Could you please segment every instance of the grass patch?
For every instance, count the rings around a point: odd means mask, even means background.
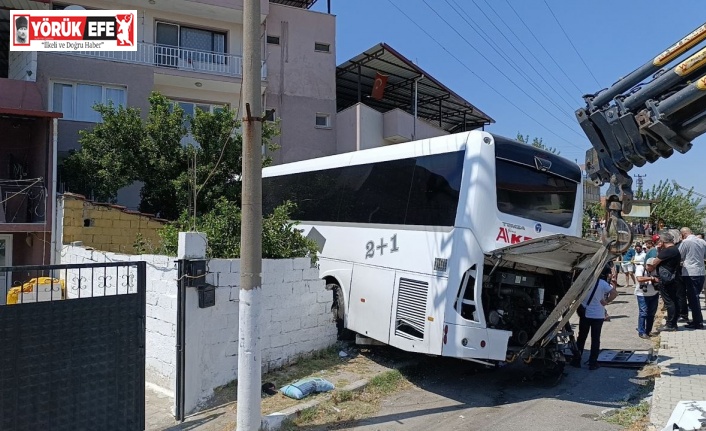
[[[639,430],[642,422],[646,423],[647,416],[650,409],[649,403],[643,401],[638,404],[629,406],[622,408],[612,415],[606,418],[607,422],[617,425],[630,430]]]
[[[341,425],[370,416],[379,410],[382,398],[405,388],[411,385],[399,370],[390,370],[371,378],[367,386],[361,392],[345,391],[334,391],[329,399],[319,405],[317,411],[304,414],[306,410],[286,428],[282,428],[288,431],[293,431],[304,427],[321,426],[323,430],[332,424]]]
[[[334,404],[338,404],[353,400],[355,394],[351,391],[335,391],[332,395],[331,399]]]
[[[397,390],[403,382],[404,378],[399,370],[391,370],[378,375],[371,379],[366,389],[370,391],[374,391],[381,395],[385,395],[393,392]]]

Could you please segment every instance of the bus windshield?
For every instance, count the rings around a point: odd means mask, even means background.
[[[504,213],[532,220],[566,228],[570,227],[576,202],[577,190],[577,183],[545,171],[541,171],[527,165],[497,158],[496,163],[497,205],[499,210]]]

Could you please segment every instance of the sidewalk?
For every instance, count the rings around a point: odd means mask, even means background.
[[[706,330],[691,330],[683,328],[681,323],[679,330],[675,332],[662,332],[658,361],[661,370],[661,376],[656,379],[650,416],[650,421],[659,431],[664,427],[672,412],[679,401],[686,400],[702,401],[706,399]],[[703,311],[704,296],[702,295],[699,300]]]

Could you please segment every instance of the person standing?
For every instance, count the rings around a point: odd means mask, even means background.
[[[644,242],[645,259],[645,263],[648,259],[652,258],[657,257],[657,250],[655,247],[653,239],[649,239]]]
[[[682,267],[682,276],[684,283],[687,302],[690,310],[692,319],[690,323],[685,326],[692,329],[703,329],[703,317],[699,301],[699,297],[704,284],[704,280],[706,273],[706,269],[704,265],[704,260],[706,257],[706,242],[702,239],[697,238],[688,227],[683,227],[680,232],[682,237],[682,241],[679,246],[680,254],[683,262]]]
[[[681,284],[681,268],[680,270],[681,257],[679,250],[675,245],[673,235],[669,232],[660,233],[660,250],[654,263],[658,270],[659,288],[667,313],[665,325],[661,329],[661,331],[676,331],[678,318],[679,288]]]
[[[635,273],[635,266],[633,262],[636,250],[634,248],[630,248],[623,256],[622,261],[622,269],[625,274],[627,286],[630,287],[636,284]],[[632,285],[630,281],[630,280],[632,280]]]
[[[654,322],[659,300],[658,292],[654,285],[658,283],[657,272],[655,266],[655,258],[649,258],[645,263],[644,267],[636,267],[636,277],[639,284],[635,289],[635,293],[639,309],[638,324],[637,330],[640,338],[646,339],[650,337]]]
[[[591,338],[591,348],[588,363],[590,371],[599,368],[597,361],[600,350],[600,338],[605,315],[605,305],[613,301],[618,295],[616,289],[605,279],[610,278],[613,282],[612,269],[608,266],[606,266],[588,295],[581,303],[579,315],[579,332],[577,340],[577,347],[580,354],[572,359],[571,365],[577,367],[581,367],[581,357],[590,331]]]

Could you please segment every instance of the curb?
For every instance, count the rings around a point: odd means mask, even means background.
[[[280,429],[285,420],[296,418],[303,410],[317,406],[331,399],[331,394],[326,395],[326,396],[290,407],[279,412],[272,413],[265,416],[263,416],[261,429],[265,431],[276,431]],[[348,385],[338,390],[345,391],[357,392],[363,390],[369,383],[370,379],[362,379]]]

